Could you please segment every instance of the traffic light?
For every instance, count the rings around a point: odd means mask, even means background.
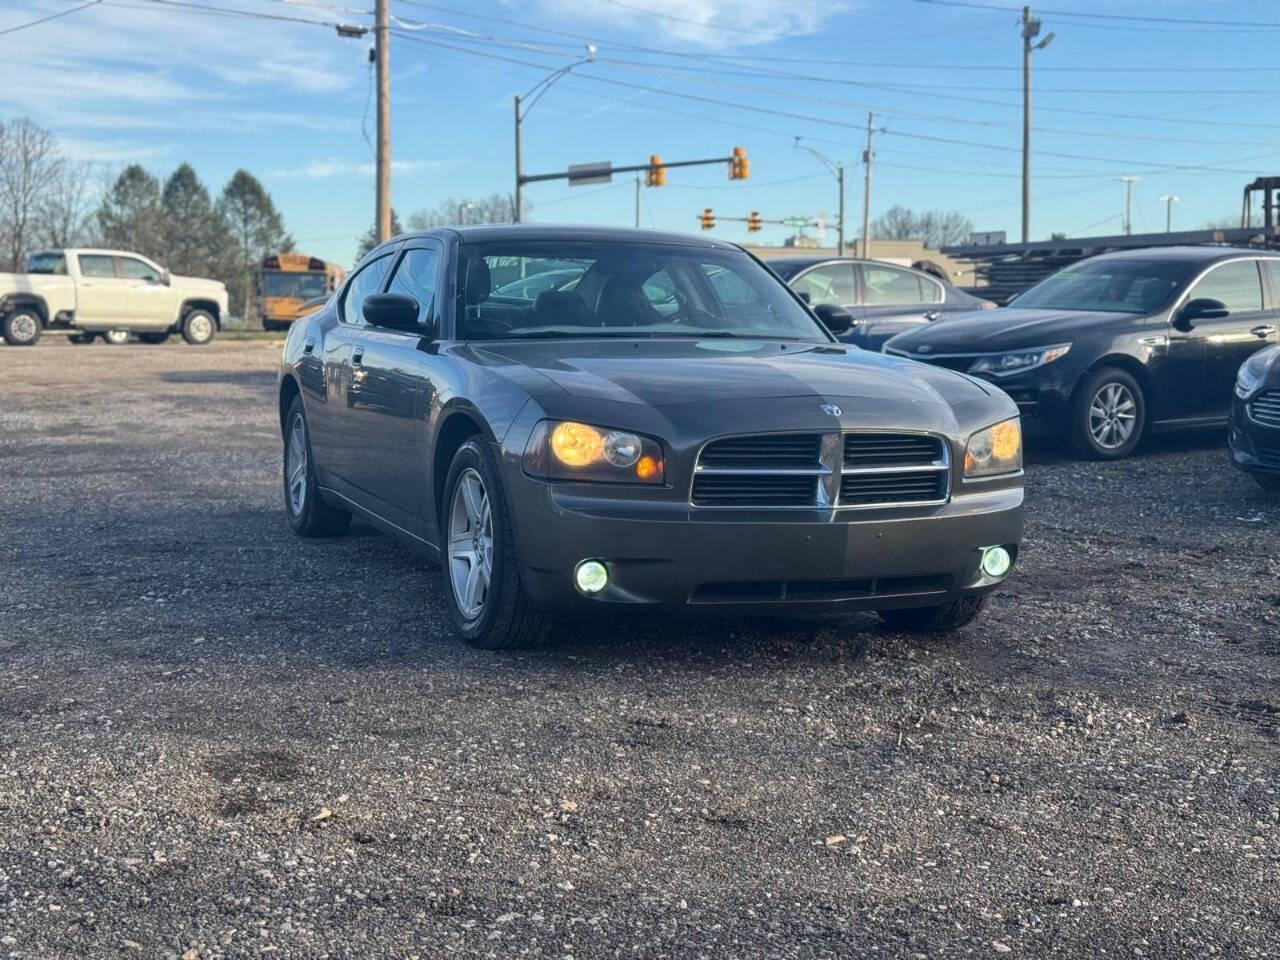
[[[666,181],[666,168],[662,165],[662,161],[660,155],[651,155],[650,160],[650,165],[646,172],[646,185],[649,187],[656,187],[665,185]]]
[[[747,218],[747,228],[749,232],[756,232],[760,230],[762,225],[761,219],[758,211],[752,211]]]
[[[715,224],[715,218],[713,214],[712,208],[704,208],[700,218],[701,229],[706,230],[714,228]]]
[[[741,147],[734,147],[730,161],[730,180],[742,180],[749,178],[749,170],[750,164],[747,158],[745,149]]]

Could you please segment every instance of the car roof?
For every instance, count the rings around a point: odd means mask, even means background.
[[[687,234],[626,227],[614,227],[585,224],[555,224],[528,223],[524,224],[499,224],[449,227],[402,234],[393,239],[399,241],[413,238],[451,234],[463,243],[479,243],[509,240],[598,241],[675,244],[727,250],[740,250],[737,245],[722,240]]]
[[[1235,258],[1242,256],[1275,257],[1276,252],[1252,248],[1240,247],[1202,245],[1204,246],[1175,246],[1140,248],[1129,250],[1111,251],[1088,259],[1165,260],[1205,263]]]

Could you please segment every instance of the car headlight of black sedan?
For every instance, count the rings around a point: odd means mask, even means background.
[[[665,481],[662,444],[656,439],[624,430],[572,421],[543,420],[537,424],[526,447],[523,460],[525,474],[542,479],[614,483],[661,484]]]
[[[1050,363],[1066,355],[1072,347],[1071,342],[1052,346],[979,357],[970,367],[968,372],[972,374],[986,374],[997,377],[1007,376],[1028,371]]]
[[[1022,469],[1022,439],[1019,418],[1013,418],[999,423],[971,435],[967,443],[964,461],[964,474],[967,479],[988,477],[1016,473]]]
[[[1265,350],[1254,355],[1241,366],[1238,372],[1235,388],[1236,395],[1243,399],[1247,399],[1259,386],[1266,375],[1276,356],[1280,356],[1275,350]]]

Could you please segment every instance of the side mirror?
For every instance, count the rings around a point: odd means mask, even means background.
[[[375,294],[365,298],[362,304],[364,318],[370,325],[412,333],[422,336],[430,335],[431,331],[428,326],[419,322],[420,306],[415,298],[397,294]]]
[[[169,269],[162,269],[159,278],[159,283],[167,287],[171,285],[171,275]]]
[[[854,318],[848,310],[837,304],[820,304],[813,308],[813,311],[824,325],[833,335],[838,336],[848,332],[854,324]]]
[[[1187,332],[1194,328],[1194,321],[1198,319],[1220,319],[1230,316],[1230,311],[1223,302],[1212,298],[1196,298],[1187,302],[1174,318],[1173,325],[1178,331]]]

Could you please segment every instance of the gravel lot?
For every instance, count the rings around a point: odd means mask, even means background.
[[[1028,534],[1020,568],[977,625],[954,637],[896,636],[867,614],[818,622],[626,620],[566,625],[547,648],[508,656],[472,651],[451,638],[434,568],[364,525],[327,543],[295,539],[282,518],[274,397],[276,346],[266,342],[75,348],[52,336],[33,349],[0,348],[5,387],[0,427],[0,957],[631,957],[1272,956],[1280,950],[1280,503],[1229,467],[1218,435],[1160,441],[1126,464],[1083,464],[1034,450],[1028,467]]]

